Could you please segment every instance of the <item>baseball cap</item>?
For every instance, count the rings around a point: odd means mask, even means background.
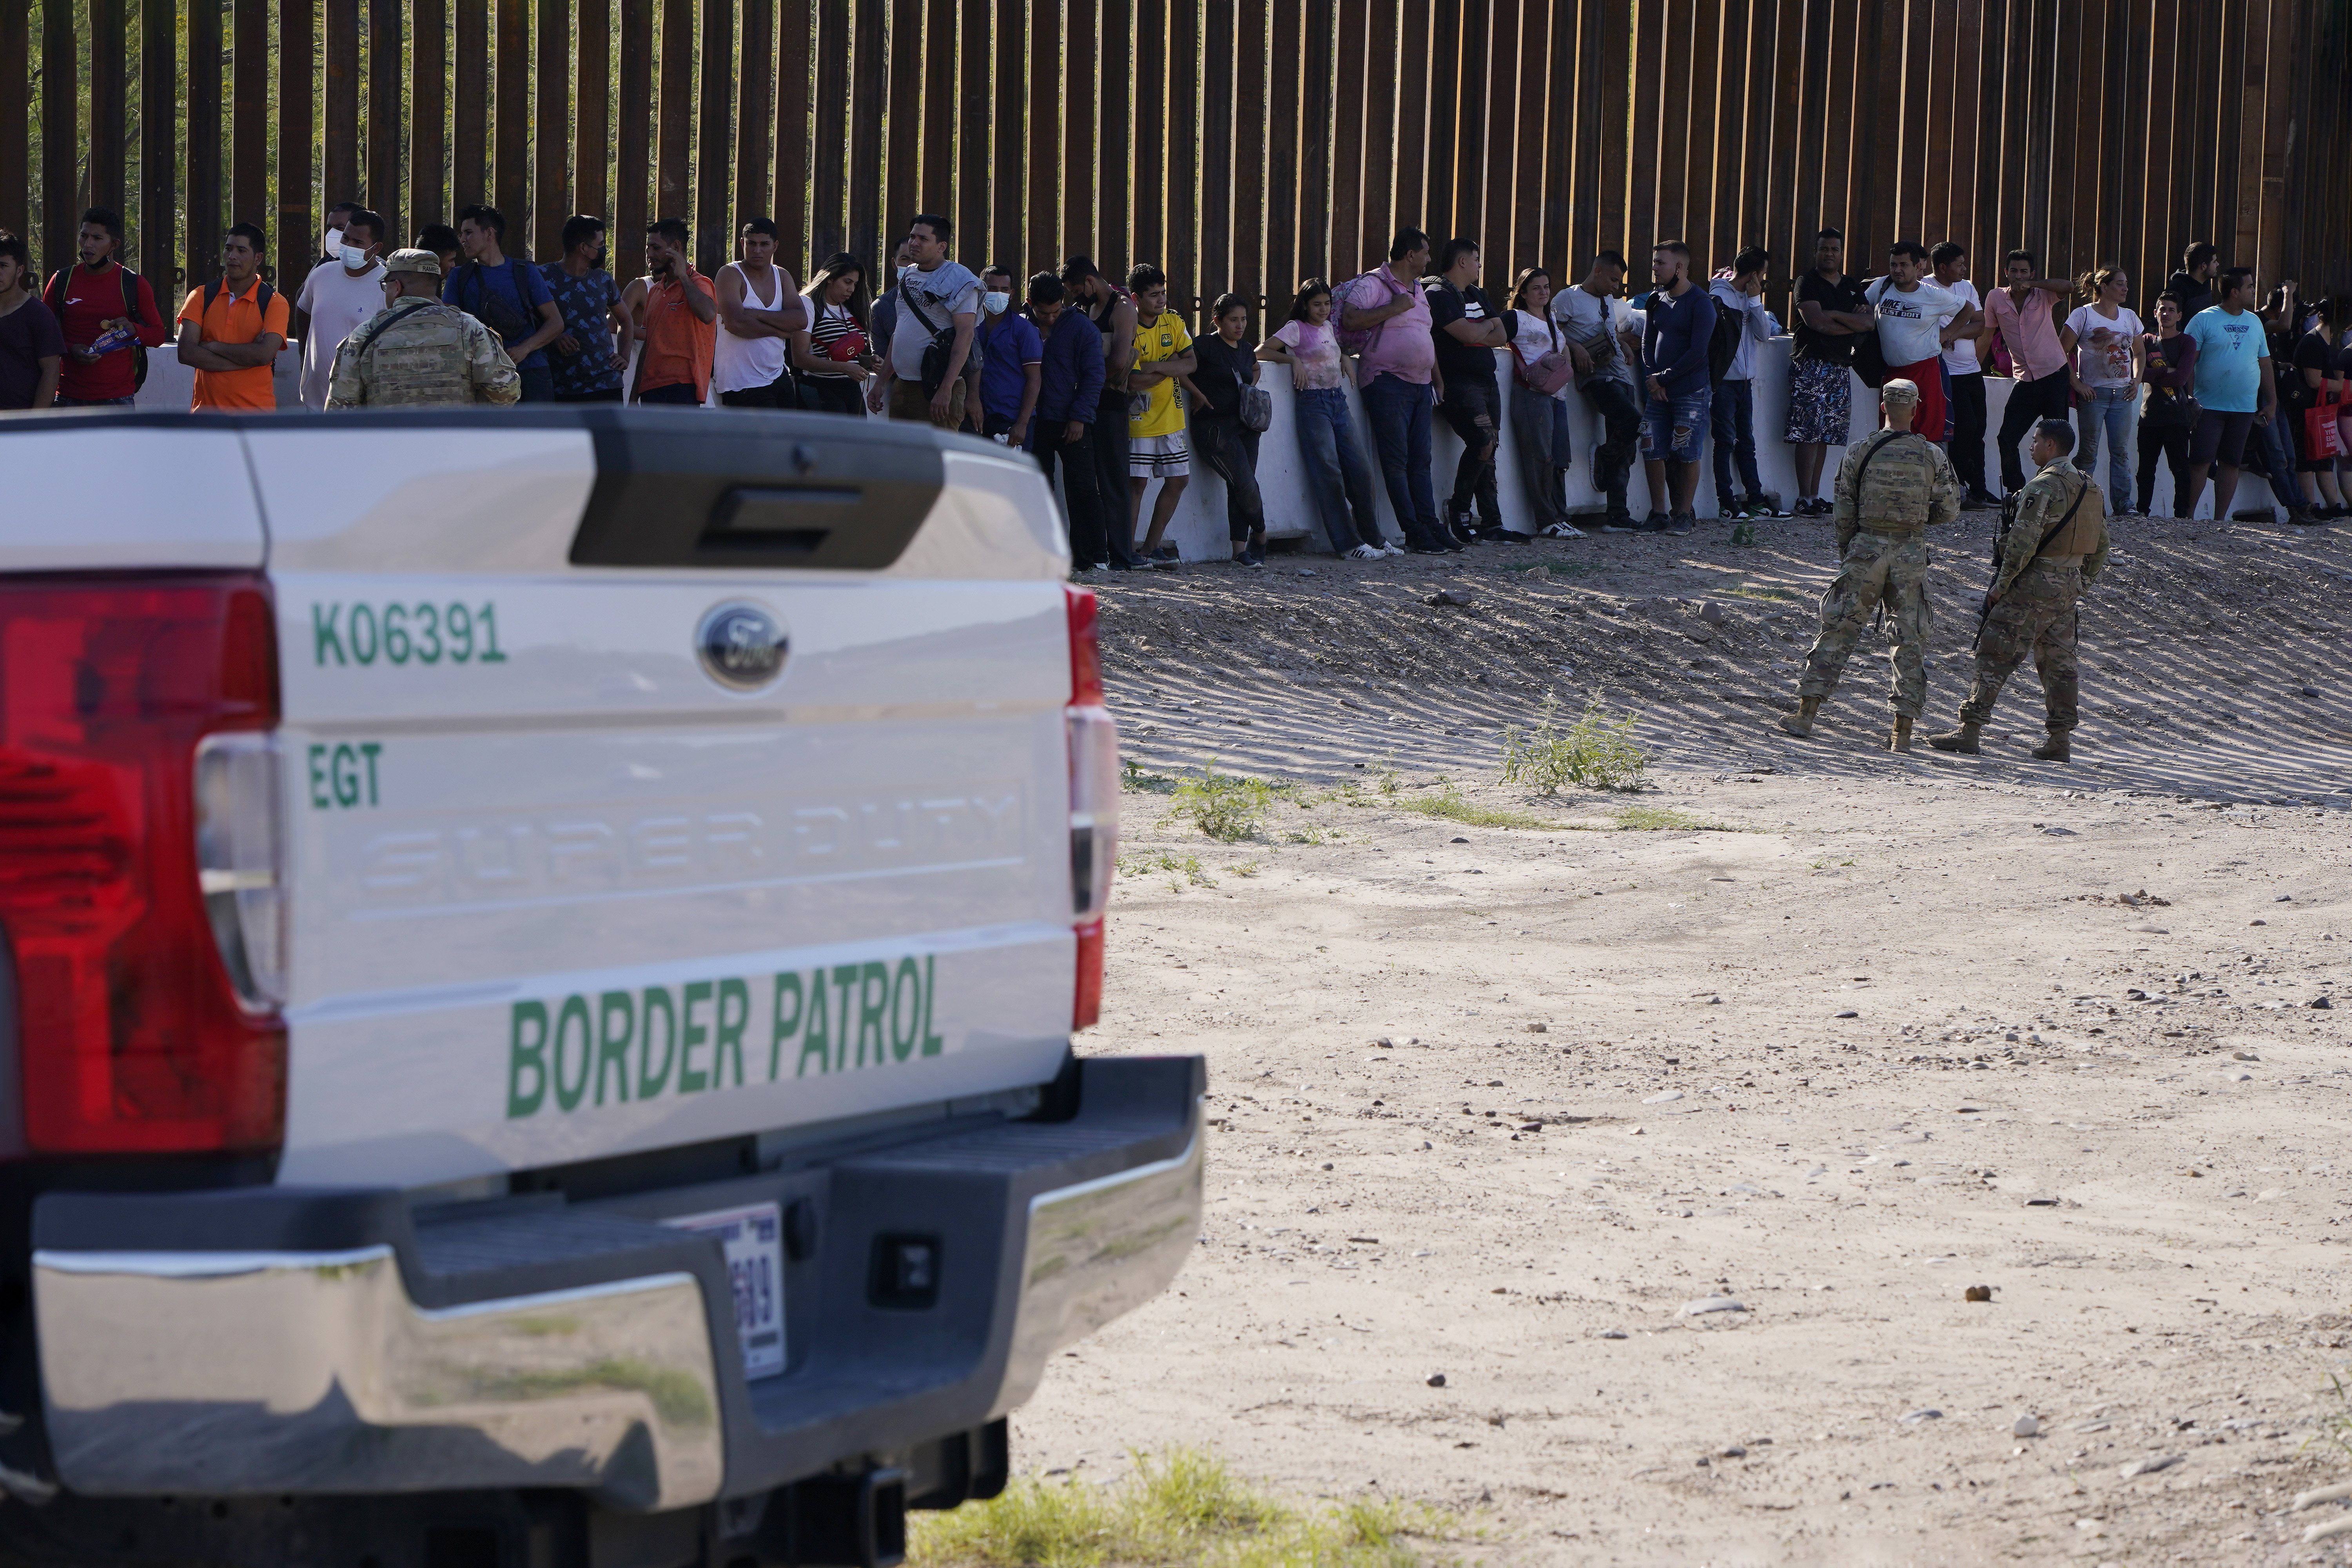
[[[1882,389],[1882,402],[1916,403],[1920,396],[1920,390],[1917,384],[1906,379],[1894,379],[1885,383]]]
[[[438,257],[433,251],[417,248],[403,248],[393,251],[386,258],[384,265],[388,274],[415,273],[436,277],[443,275]]]

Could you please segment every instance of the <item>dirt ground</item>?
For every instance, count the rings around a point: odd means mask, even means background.
[[[1823,524],[1791,521],[1736,549],[1718,524],[1685,540],[1616,537],[1359,566],[1318,557],[1118,580],[1105,591],[1108,652],[1129,756],[1149,773],[1220,767],[1296,783],[1250,843],[1211,841],[1149,789],[1129,794],[1098,1052],[1205,1051],[1211,1062],[1207,1222],[1174,1290],[1061,1358],[1013,1429],[1022,1468],[1112,1479],[1134,1450],[1196,1444],[1297,1495],[1422,1499],[1457,1511],[1484,1539],[1432,1549],[1507,1563],[2352,1563],[2352,1533],[2306,1546],[2302,1532],[2352,1503],[2285,1512],[2297,1490],[2352,1478],[2352,1451],[2326,1447],[2329,1373],[2352,1363],[2352,711],[2346,688],[2346,536],[2263,526],[2126,522],[2113,572],[2083,609],[2084,721],[2071,767],[2036,763],[2039,687],[2023,672],[1978,760],[1885,752],[1885,657],[1859,658],[1811,742],[1777,732],[1832,561]],[[1497,724],[1530,718],[1546,689],[1639,713],[1655,771],[1638,797],[1731,831],[1620,829],[1621,796],[1536,797],[1496,784]],[[1990,517],[1974,514],[1942,547],[1928,728],[1943,727],[1962,690]],[[1563,826],[1485,828],[1411,811],[1441,784]]]

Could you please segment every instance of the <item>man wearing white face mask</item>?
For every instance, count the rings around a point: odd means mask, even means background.
[[[337,203],[328,209],[321,249],[313,265],[331,263],[339,259],[344,231],[350,216],[360,209],[357,204],[346,201]]]
[[[1025,448],[1030,423],[1039,397],[1043,354],[1042,338],[1030,318],[1011,309],[1013,274],[1002,264],[990,266],[983,273],[982,321],[976,334],[985,351],[979,388],[984,418],[982,434]]]
[[[307,410],[324,410],[337,353],[344,340],[383,309],[384,221],[373,211],[354,208],[344,216],[336,258],[317,265],[304,281],[296,304],[292,330],[302,344],[301,404]]]

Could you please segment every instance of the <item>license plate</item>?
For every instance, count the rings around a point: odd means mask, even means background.
[[[775,1375],[785,1371],[786,1355],[783,1309],[782,1250],[780,1205],[773,1202],[668,1219],[666,1224],[720,1239],[732,1287],[737,1327],[748,1380]]]

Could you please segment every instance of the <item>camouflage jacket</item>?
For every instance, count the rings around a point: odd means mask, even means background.
[[[1881,431],[1849,447],[1835,480],[1832,520],[1841,552],[1865,521],[1890,531],[1912,531],[1958,521],[1963,492],[1942,449],[1914,433]]]
[[[515,403],[520,398],[520,376],[497,336],[471,315],[425,298],[412,296],[401,300],[352,332],[337,350],[326,408]]]
[[[1999,599],[2039,553],[2042,541],[2081,501],[2066,531],[2070,539],[2054,542],[2052,553],[2082,554],[2082,580],[2088,584],[2101,573],[2107,560],[2109,545],[2105,500],[2097,486],[2063,458],[2040,469],[2020,492],[2015,515],[2001,543],[1990,594]],[[2095,536],[2095,547],[2078,552],[2058,548],[2066,543],[2083,542],[2087,534]]]

